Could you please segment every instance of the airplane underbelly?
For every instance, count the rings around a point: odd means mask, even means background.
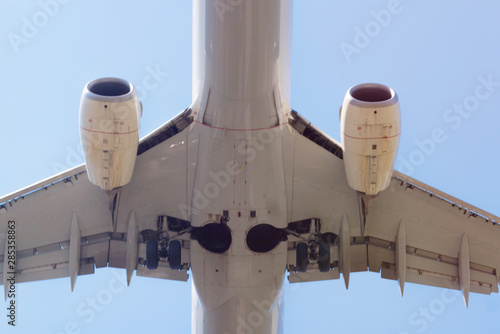
[[[200,125],[200,144],[191,207],[191,225],[197,231],[190,247],[190,261],[194,287],[193,314],[193,333],[279,333],[281,322],[282,298],[280,294],[283,285],[287,260],[287,249],[286,236],[282,231],[288,224],[287,195],[283,148],[286,137],[287,126],[253,131],[230,132]],[[253,331],[243,329],[250,325]]]
[[[226,129],[218,129],[199,124],[199,144],[196,170],[190,210],[190,220],[192,226],[198,227],[210,221],[220,221],[220,217],[225,215],[227,219],[227,225],[233,230],[246,230],[252,225],[265,222],[279,228],[286,228],[288,220],[287,184],[291,183],[291,175],[287,174],[285,151],[286,143],[292,139],[287,124],[275,127],[250,131],[233,131]]]
[[[259,300],[254,298],[249,300],[239,297],[232,297],[218,307],[208,310],[203,307],[200,301],[193,283],[192,304],[192,334],[237,334],[241,333],[264,334],[278,334],[283,332],[283,315],[284,307],[282,290],[277,291],[277,296],[270,295],[270,298]]]
[[[284,280],[287,250],[286,243],[282,243],[273,250],[264,254],[253,254],[249,251],[244,254],[233,254],[231,249],[225,254],[217,254],[207,251],[197,244],[192,246],[191,251],[193,282],[193,306],[192,332],[197,334],[250,333],[281,333],[283,305],[282,289]]]

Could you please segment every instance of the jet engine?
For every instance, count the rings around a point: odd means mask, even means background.
[[[113,190],[130,182],[134,170],[139,138],[139,126],[142,113],[142,105],[139,101],[135,87],[129,82],[118,78],[102,78],[88,82],[83,91],[79,111],[80,136],[89,181],[98,186],[103,190]]]
[[[354,86],[348,90],[341,108],[341,134],[345,169],[348,183],[351,188],[368,195],[375,195],[388,187],[392,174],[399,144],[401,125],[400,109],[397,95],[392,89],[384,85],[369,83]]]

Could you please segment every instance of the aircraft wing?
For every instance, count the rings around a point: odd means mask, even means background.
[[[347,184],[342,157],[338,150],[339,144],[318,130],[295,112],[290,123],[294,129],[294,160],[293,197],[290,228],[295,222],[313,218],[319,220],[322,232],[331,232],[336,236],[335,240],[329,238],[331,270],[321,273],[318,263],[310,260],[306,271],[297,270],[297,244],[307,241],[308,235],[297,233],[289,239],[288,269],[290,282],[301,282],[340,278],[342,272],[347,286],[350,272],[365,271],[380,272],[383,278],[398,280],[402,294],[405,282],[462,290],[467,303],[469,292],[488,294],[498,291],[498,273],[500,269],[500,218],[490,214],[394,170],[389,188],[370,200],[351,189]]]
[[[158,217],[167,216],[182,219],[185,215],[182,204],[189,200],[188,185],[193,181],[194,163],[188,164],[188,160],[195,161],[196,155],[187,149],[197,146],[197,139],[188,134],[192,119],[189,108],[140,141],[133,177],[130,183],[110,197],[87,179],[85,164],[81,165],[0,199],[0,217],[2,221],[0,228],[0,270],[3,278],[1,283],[5,284],[10,272],[16,271],[16,282],[32,281],[71,276],[72,288],[77,275],[94,274],[94,268],[109,267],[127,268],[129,280],[135,268],[138,275],[187,281],[189,264],[189,236],[186,241],[180,236],[170,236],[182,240],[182,270],[170,270],[167,260],[160,260],[158,270],[148,270],[144,267],[145,245],[142,241],[145,229],[157,229]],[[16,255],[9,251],[9,237],[15,232]],[[138,244],[127,247],[127,241],[136,240]]]

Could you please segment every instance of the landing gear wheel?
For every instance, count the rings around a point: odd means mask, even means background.
[[[330,269],[330,245],[322,240],[320,238],[319,245],[319,256],[318,263],[320,272],[328,272]]]
[[[158,242],[155,240],[151,240],[147,242],[146,247],[146,265],[149,270],[153,270],[157,269],[158,265]]]
[[[180,241],[176,240],[174,240],[169,243],[169,245],[168,260],[170,269],[176,270],[180,270],[181,268],[181,245]]]
[[[298,243],[296,249],[296,268],[297,272],[304,272],[307,270],[308,260],[308,245],[305,243]]]

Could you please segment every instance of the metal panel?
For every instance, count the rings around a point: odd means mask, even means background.
[[[293,158],[293,190],[292,213],[290,221],[297,221],[314,217],[320,218],[323,224],[332,225],[333,232],[338,233],[343,216],[348,215],[351,235],[361,235],[358,199],[358,194],[348,186],[345,175],[343,160],[301,135],[293,128],[293,143],[294,147]]]
[[[187,281],[189,277],[186,271],[173,270],[166,266],[167,265],[160,262],[159,267],[155,270],[150,270],[145,267],[141,266],[138,267],[136,273],[137,276],[141,276],[157,278],[173,280],[180,281]]]
[[[328,280],[336,279],[340,279],[340,272],[337,268],[336,270],[332,270],[326,273],[317,271],[309,271],[301,273],[297,273],[291,272],[288,278],[289,282],[292,283],[308,282]]]
[[[126,242],[124,241],[114,240],[110,240],[109,253],[109,261],[108,263],[109,267],[122,268],[126,268]]]
[[[351,245],[351,272],[356,272],[367,271],[368,268],[367,249],[365,244],[354,244],[356,245]]]
[[[81,252],[81,258],[93,258],[95,263],[96,268],[107,267],[108,262],[109,241],[104,242],[90,245],[83,245]]]

